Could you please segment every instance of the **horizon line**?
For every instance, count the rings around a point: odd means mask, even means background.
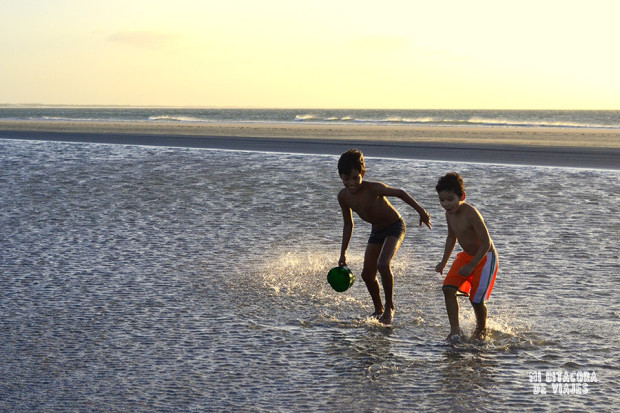
[[[0,108],[12,107],[31,108],[41,107],[42,108],[104,108],[127,108],[178,109],[233,109],[256,110],[368,110],[385,111],[394,110],[405,111],[409,110],[414,111],[431,111],[435,110],[450,111],[551,111],[620,111],[620,109],[572,109],[550,108],[522,108],[518,109],[502,108],[439,108],[435,107],[431,108],[399,108],[395,107],[387,108],[366,108],[344,107],[290,107],[246,106],[225,106],[179,105],[145,105],[123,104],[59,104],[37,103],[0,103]]]

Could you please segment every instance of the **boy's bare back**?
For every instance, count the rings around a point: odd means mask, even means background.
[[[338,195],[338,201],[343,209],[350,209],[359,215],[359,217],[375,226],[380,227],[386,226],[391,224],[400,218],[400,216],[391,203],[387,200],[386,196],[396,196],[397,189],[391,188],[383,183],[364,181],[354,192],[347,188],[342,189]]]
[[[420,227],[424,224],[431,228],[430,215],[406,191],[378,182],[364,181],[365,167],[363,155],[359,150],[351,149],[341,155],[338,164],[338,171],[344,187],[338,194],[338,200],[343,216],[343,232],[339,265],[346,265],[347,260],[346,255],[353,231],[353,210],[362,219],[373,225],[364,256],[364,265],[362,271],[362,277],[373,301],[375,312],[371,315],[383,324],[392,324],[395,308],[393,299],[394,293],[394,279],[390,265],[406,234],[406,225],[402,217],[386,198],[391,196],[399,198],[420,214]],[[381,278],[385,295],[385,306],[381,299],[381,287],[377,279],[377,272],[381,273]]]

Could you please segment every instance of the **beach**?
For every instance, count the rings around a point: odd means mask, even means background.
[[[352,147],[359,147],[367,156],[412,159],[505,164],[555,166],[609,169],[620,169],[620,130],[612,129],[549,127],[424,126],[410,125],[271,123],[140,122],[136,121],[65,121],[9,120],[0,120],[0,138],[145,145],[316,154],[338,154]]]

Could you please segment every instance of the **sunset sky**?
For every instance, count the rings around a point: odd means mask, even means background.
[[[1,0],[0,5],[0,103],[19,104],[30,103],[53,104],[295,108],[510,109],[620,109],[620,56],[618,52],[620,3],[614,0],[562,1],[539,0],[501,1],[493,0],[419,1],[415,0],[372,2],[355,1],[195,0],[118,0],[96,1],[74,0]]]

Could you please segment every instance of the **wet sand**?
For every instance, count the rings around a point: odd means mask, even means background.
[[[301,153],[330,154],[337,155],[352,147],[358,147],[368,156],[465,162],[558,166],[611,169],[620,169],[620,131],[601,129],[551,128],[457,127],[358,125],[331,125],[300,123],[282,124],[218,123],[209,124],[199,123],[91,122],[1,120],[0,125],[0,138],[144,145]]]

